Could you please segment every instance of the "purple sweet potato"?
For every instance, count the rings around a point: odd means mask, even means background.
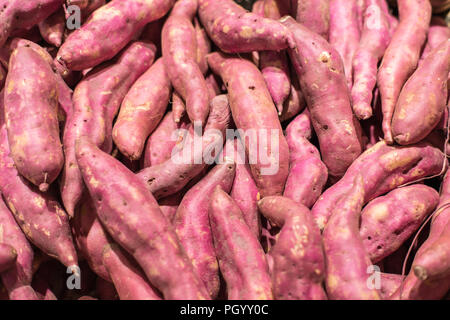
[[[329,36],[330,12],[330,0],[291,0],[291,4],[292,16],[300,23],[310,30],[320,35],[327,40]]]
[[[448,90],[447,86],[450,67],[450,38],[448,38],[437,47],[433,49],[405,84],[402,89],[397,102],[393,116],[391,125],[393,138],[398,144],[407,145],[415,143],[420,141],[430,134],[433,129],[437,126],[443,115],[447,105],[447,100]]]
[[[439,194],[433,189],[424,185],[417,184],[396,189],[384,196],[379,197],[368,203],[361,213],[361,217],[360,234],[363,240],[367,252],[372,262],[377,263],[387,256],[393,253],[420,227],[423,222],[432,212],[436,207],[439,201]]]
[[[295,118],[286,129],[286,138],[289,146],[290,162],[290,168],[283,195],[309,208],[314,204],[321,194],[328,177],[328,170],[324,163],[321,161],[320,154],[316,147],[308,141],[312,136],[310,119],[308,115],[304,113]]]
[[[130,262],[124,252],[116,245],[107,245],[103,250],[103,263],[108,271],[114,284],[120,300],[162,300],[148,282],[141,270],[140,270]]]
[[[200,136],[194,128],[185,136],[182,150],[173,150],[169,159],[157,165],[153,165],[140,171],[137,175],[140,179],[146,183],[149,190],[157,199],[160,199],[173,194],[184,188],[190,180],[199,175],[207,166],[213,162],[214,158],[221,150],[224,142],[225,130],[228,126],[230,121],[230,116],[228,100],[225,94],[214,98],[211,102],[211,109],[203,136]]]
[[[6,271],[15,265],[16,261],[18,255],[16,249],[8,244],[4,243],[0,243],[0,273]]]
[[[305,98],[301,90],[299,81],[297,76],[295,72],[291,68],[291,85],[290,94],[287,100],[283,109],[282,115],[280,117],[280,121],[285,121],[290,119],[296,116],[302,112],[306,107],[306,103]]]
[[[294,44],[290,33],[280,22],[270,19],[261,17],[253,13],[248,12],[243,8],[231,0],[199,0],[199,9],[198,13],[201,21],[208,34],[211,39],[222,51],[230,53],[247,52],[269,50],[279,51],[288,47],[294,48]]]
[[[358,0],[330,0],[329,43],[335,48],[340,55],[343,61],[344,69],[348,86],[351,90],[353,82],[352,78],[353,72],[352,64],[354,56],[360,44],[361,31],[359,27],[358,6]]]
[[[425,177],[438,174],[442,171],[445,160],[444,156],[440,150],[424,143],[414,145],[406,147],[392,146],[388,146],[385,141],[381,141],[376,144],[367,150],[359,157],[354,162],[348,169],[344,177],[322,194],[314,205],[311,212],[320,228],[324,228],[337,201],[352,188],[352,182],[357,175],[362,174],[364,181],[364,204],[373,199],[392,190],[397,187],[403,184],[421,180]]]
[[[126,94],[135,81],[148,69],[153,59],[155,46],[140,42],[135,42],[125,49],[118,59],[101,65],[90,71],[87,75],[77,86],[73,95],[74,109],[72,114],[68,116],[65,127],[63,141],[66,160],[64,166],[60,187],[61,195],[64,205],[69,215],[73,216],[74,210],[82,195],[83,185],[80,171],[75,156],[75,141],[82,136],[88,136],[90,140],[107,152],[112,152],[112,128],[113,120]]]
[[[228,193],[231,189],[235,173],[235,165],[233,161],[228,162],[226,158],[224,163],[216,166],[201,180],[186,193],[178,208],[173,221],[174,226],[181,243],[191,261],[192,261],[196,272],[200,277],[204,283],[212,299],[218,296],[220,283],[219,278],[219,267],[217,263],[210,226],[208,214],[208,210],[211,197],[216,186],[219,186]]]
[[[81,71],[95,66],[110,59],[122,50],[147,23],[159,19],[169,11],[175,0],[156,0],[152,1],[132,0],[113,0],[95,11],[81,28],[71,33],[59,50],[57,55],[56,60],[65,69]],[[81,51],[80,48],[86,48]]]
[[[262,214],[273,224],[281,228],[280,232],[277,236],[277,240],[275,244],[268,254],[271,258],[273,263],[271,270],[275,298],[283,300],[325,300],[327,297],[322,287],[322,283],[325,276],[325,267],[321,236],[320,232],[312,218],[308,209],[304,206],[295,202],[289,198],[277,196],[278,197],[266,197],[258,202],[258,207]]]
[[[388,17],[382,9],[379,3],[386,0],[367,0],[367,4],[364,13],[364,22],[359,45],[353,58],[353,85],[351,89],[352,104],[355,115],[360,119],[367,119],[371,117],[373,112],[371,106],[373,95],[373,91],[375,87],[377,79],[377,73],[378,63],[382,58],[390,40],[389,25]]]
[[[112,132],[114,142],[117,147],[124,155],[132,160],[136,160],[140,159],[147,139],[159,123],[165,113],[168,105],[171,92],[171,88],[170,81],[166,73],[163,61],[160,59],[154,63],[134,84],[130,89],[124,99]]]
[[[37,186],[44,192],[48,190],[50,184],[57,178],[64,164],[64,156],[59,135],[58,108],[58,83],[50,65],[38,52],[29,47],[20,46],[11,53],[8,74],[5,85],[4,109],[9,144],[11,148],[11,155],[14,160],[15,165],[20,174]]]
[[[1,9],[0,14],[0,47],[3,46],[9,36],[14,32],[21,29],[30,29],[40,22],[44,20],[60,7],[64,2],[64,0],[30,0],[26,1],[18,0],[1,0],[0,5]]]
[[[392,134],[391,122],[395,107],[402,88],[417,66],[420,56],[421,48],[425,42],[431,18],[431,5],[429,0],[398,0],[399,14],[400,22],[385,53],[380,67],[378,72],[377,81],[378,87],[380,91],[382,103],[383,119],[382,126],[385,140],[391,145],[394,140]]]
[[[231,56],[226,56],[218,52],[208,55],[208,62],[214,73],[219,74],[227,87],[232,115],[237,128],[241,131],[241,137],[245,144],[246,153],[249,159],[252,174],[262,198],[269,195],[281,195],[287,178],[289,167],[289,153],[288,146],[281,127],[275,107],[262,75],[253,63],[247,60]]]
[[[206,32],[200,24],[196,17],[194,20],[194,25],[196,34],[197,50],[197,63],[204,76],[207,72],[209,67],[207,61],[206,57],[211,51],[211,43]]]
[[[206,82],[197,60],[198,55],[197,50],[197,34],[192,22],[198,7],[198,0],[179,0],[175,4],[168,19],[165,23],[162,32],[162,52],[164,64],[168,75],[175,89],[183,98],[186,103],[186,111],[191,121],[199,121],[204,125],[209,112],[209,97]]]
[[[44,40],[48,43],[56,47],[60,47],[62,43],[66,22],[64,10],[65,9],[61,8],[55,12],[46,19],[38,24],[39,30]]]
[[[338,53],[326,40],[299,24],[291,17],[285,17],[282,23],[293,32],[297,44],[298,50],[288,50],[292,62],[300,80],[301,88],[306,100],[313,126],[318,137],[323,161],[327,166],[331,177],[336,178],[342,177],[349,166],[360,154],[362,150],[361,141],[361,127],[352,112],[348,88],[345,77],[342,61]]]
[[[267,261],[263,249],[257,239],[247,225],[243,218],[242,213],[239,208],[228,194],[218,185],[212,193],[209,203],[209,217],[214,244],[214,248],[219,262],[220,268],[226,283],[228,300],[273,300],[272,286]]]
[[[172,112],[173,118],[175,123],[179,123],[184,115],[186,111],[186,106],[183,100],[178,93],[174,90],[172,93]]]
[[[323,232],[323,242],[327,269],[326,274],[326,286],[328,297],[333,300],[380,300],[378,291],[368,287],[367,283],[368,275],[367,270],[372,264],[364,246],[363,241],[359,233],[359,221],[364,200],[364,183],[362,175],[357,175],[351,187],[350,191],[343,195],[336,204],[331,214],[331,216]]]
[[[97,215],[102,224],[114,240],[123,248],[135,258],[152,284],[161,291],[165,299],[209,299],[208,294],[202,282],[195,272],[176,235],[175,230],[159,209],[157,202],[141,180],[118,161],[98,148],[86,138],[82,138],[77,141],[76,152],[77,160],[82,173],[84,182],[95,204]]]

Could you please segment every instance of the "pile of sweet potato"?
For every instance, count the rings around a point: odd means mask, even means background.
[[[450,29],[445,21],[450,1],[410,0],[265,0],[249,1],[215,0],[0,0],[0,299],[20,300],[93,299],[151,300],[268,299],[316,300],[443,299],[450,295],[450,178],[447,159],[449,152]]]

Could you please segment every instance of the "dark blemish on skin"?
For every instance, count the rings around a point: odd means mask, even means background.
[[[324,130],[328,130],[328,125],[324,125],[323,128]]]
[[[377,250],[381,250],[382,248],[381,244],[380,246],[379,244],[377,247]]]
[[[150,185],[151,185],[155,179],[156,178],[151,178],[146,182]]]
[[[250,91],[251,90],[255,90],[255,86],[249,86]]]
[[[370,240],[373,238],[370,236],[368,236],[367,239]]]

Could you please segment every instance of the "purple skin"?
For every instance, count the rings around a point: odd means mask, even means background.
[[[409,145],[420,141],[430,134],[433,129],[438,125],[443,115],[447,105],[448,88],[447,87],[450,68],[450,38],[445,40],[439,46],[432,50],[405,84],[399,96],[392,120],[392,132],[394,140],[401,145]]]
[[[314,204],[321,194],[328,177],[328,171],[326,166],[321,160],[319,152],[315,146],[309,142],[312,133],[310,119],[308,114],[303,113],[290,122],[286,130],[286,139],[289,146],[290,164],[289,175],[285,187],[283,195],[309,208]]]
[[[209,68],[206,57],[211,51],[211,43],[205,30],[199,22],[197,18],[195,18],[194,23],[196,35],[197,49],[197,63],[199,66],[201,71],[205,76]]]
[[[282,25],[278,21],[261,17],[253,13],[248,12],[243,8],[231,0],[199,0],[199,8],[198,12],[200,19],[210,38],[223,52],[232,53],[270,50],[277,51],[285,49],[288,47],[295,48],[290,32]]]
[[[83,25],[80,29],[75,30],[65,41],[59,50],[57,55],[56,60],[65,69],[80,71],[94,67],[105,61],[109,60],[118,54],[130,41],[134,39],[136,33],[142,29],[146,24],[162,17],[173,7],[174,0],[156,0],[152,1],[130,0],[126,1],[118,0],[113,0],[95,11]],[[86,48],[86,50],[78,50],[81,48]]]
[[[399,274],[381,273],[380,276],[381,276],[380,283],[381,287],[379,291],[380,297],[381,295],[382,300],[388,300],[396,291],[401,285],[405,277]]]
[[[432,52],[434,48],[438,47],[442,42],[450,38],[450,28],[447,27],[445,20],[437,16],[433,16],[431,20],[430,26],[427,37],[427,41],[419,62],[419,67],[424,59]]]
[[[217,263],[210,226],[208,214],[209,203],[215,187],[219,186],[228,193],[231,189],[235,174],[235,162],[225,159],[225,163],[216,166],[201,180],[186,193],[178,208],[173,221],[174,226],[181,243],[189,258],[193,263],[195,271],[203,281],[212,299],[216,298],[219,292],[220,283],[219,278],[219,267]]]
[[[311,212],[319,226],[320,230],[324,228],[337,201],[345,194],[351,190],[352,182],[356,175],[362,174],[365,182],[364,189],[364,204],[373,199],[390,191],[403,184],[421,180],[422,178],[439,174],[442,170],[443,164],[445,160],[444,156],[440,150],[424,143],[419,144],[407,147],[389,146],[383,141],[381,141],[368,149],[359,157],[354,162],[348,169],[344,177],[331,187],[324,191],[312,208]]]
[[[31,48],[23,47],[18,47],[11,55],[8,74],[5,85],[4,107],[9,144],[11,148],[11,154],[18,172],[39,188],[42,192],[46,192],[51,184],[58,176],[64,163],[64,156],[59,136],[58,107],[58,87],[56,78],[49,64],[40,54]]]
[[[439,194],[433,189],[424,185],[417,184],[396,189],[384,196],[379,197],[368,203],[363,210],[361,216],[360,234],[367,252],[372,262],[377,263],[397,250],[421,226],[423,222],[432,212],[436,207],[439,201]]]
[[[290,94],[283,108],[283,112],[280,118],[281,122],[289,120],[301,113],[306,107],[306,103],[305,98],[301,90],[298,78],[295,72],[291,68],[291,83]]]
[[[344,72],[342,61],[338,52],[325,40],[302,25],[298,23],[291,17],[285,17],[281,22],[291,30],[297,43],[298,50],[288,50],[295,69],[300,80],[301,88],[306,100],[314,129],[318,137],[323,161],[327,166],[330,177],[335,179],[342,177],[347,169],[360,154],[362,150],[361,139],[361,127],[351,109],[350,98]]]
[[[367,0],[367,8],[364,13],[364,23],[361,36],[361,39],[353,60],[353,85],[351,92],[354,113],[360,119],[367,119],[371,117],[373,113],[371,104],[373,97],[372,91],[375,87],[377,78],[378,64],[382,57],[390,41],[389,24],[388,16],[383,11],[379,4],[382,0]]]
[[[46,19],[38,24],[39,30],[42,36],[46,42],[56,47],[60,47],[62,43],[66,22],[65,16],[63,7],[59,9]]]
[[[351,89],[353,84],[352,75],[352,62],[355,54],[360,44],[360,38],[361,34],[359,24],[359,19],[358,12],[359,8],[358,4],[358,0],[330,0],[329,42],[338,52],[341,56],[343,61],[344,69],[347,80],[348,87]]]
[[[214,190],[210,198],[208,209],[209,218],[214,245],[214,249],[218,259],[221,271],[226,283],[228,300],[273,300],[272,286],[268,264],[263,249],[258,240],[253,233],[248,227],[239,208],[228,194],[218,185]]]
[[[165,23],[162,32],[162,54],[167,73],[174,87],[186,103],[186,111],[191,122],[200,121],[203,127],[205,123],[209,112],[209,97],[206,82],[197,60],[198,56],[197,47],[197,34],[192,22],[197,11],[198,5],[197,0],[181,0],[176,2],[169,17]]]
[[[186,111],[186,107],[184,101],[176,91],[173,91],[172,96],[172,109],[173,119],[175,123],[179,123],[184,115]]]
[[[163,163],[146,168],[137,173],[138,178],[146,183],[148,190],[158,199],[174,194],[184,188],[188,182],[200,174],[208,165],[204,160],[206,156],[217,155],[222,148],[224,142],[225,130],[229,126],[230,116],[228,100],[225,94],[214,98],[211,102],[211,109],[201,142],[197,141],[194,143],[194,138],[199,138],[198,133],[194,133],[192,128],[189,132],[189,141],[186,136],[182,150],[174,152],[182,155],[182,159],[176,159],[172,156]],[[202,148],[194,148],[195,143],[201,144]]]
[[[322,284],[325,274],[325,267],[321,236],[319,231],[312,218],[308,209],[304,206],[295,202],[289,198],[277,196],[279,197],[266,197],[258,202],[258,207],[262,214],[274,225],[281,228],[280,232],[277,236],[277,240],[274,246],[270,250],[268,255],[273,262],[271,270],[275,298],[280,300],[326,300],[327,296],[322,288]]]
[[[129,90],[122,103],[121,108],[113,129],[112,134],[115,144],[122,154],[132,160],[140,160],[145,144],[148,137],[158,125],[166,111],[169,102],[171,91],[171,85],[164,66],[162,59],[160,59],[138,79]]]
[[[113,157],[103,152],[91,142],[84,138],[77,140],[76,155],[84,181],[95,204],[98,218],[107,231],[116,242],[136,259],[151,283],[163,294],[164,298],[169,300],[184,299],[193,300],[210,298],[200,279],[196,274],[176,235],[174,228],[161,212],[155,199],[147,189],[145,183]]]
[[[329,36],[330,18],[330,0],[291,0],[291,6],[292,16],[296,18],[296,20],[310,30],[320,35],[327,40]]]
[[[155,47],[141,42],[135,42],[125,49],[117,60],[103,64],[89,72],[86,76],[77,86],[73,95],[74,109],[68,116],[65,127],[63,139],[64,151],[66,159],[60,185],[61,195],[65,208],[72,217],[76,206],[81,198],[84,188],[80,171],[75,156],[75,141],[82,136],[89,136],[90,140],[107,152],[112,152],[112,128],[113,120],[121,104],[129,89],[133,84],[150,66],[154,56]],[[101,92],[109,94],[98,94]]]
[[[9,36],[15,31],[22,29],[30,29],[37,24],[45,19],[64,4],[65,0],[30,0],[26,1],[18,0],[0,0],[0,6],[2,9],[0,12],[0,47],[3,46]]]

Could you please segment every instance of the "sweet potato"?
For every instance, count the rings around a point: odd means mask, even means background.
[[[438,174],[442,171],[445,160],[444,156],[440,150],[424,143],[414,145],[406,147],[392,146],[388,146],[385,141],[381,141],[376,144],[364,152],[348,169],[344,177],[322,194],[314,205],[311,212],[320,228],[323,229],[328,221],[330,214],[336,203],[341,197],[349,191],[352,186],[352,182],[357,175],[362,174],[364,181],[364,204],[380,195],[384,194],[403,184],[421,180],[425,177]]]
[[[209,205],[209,217],[214,244],[214,248],[217,255],[221,271],[224,277],[227,287],[227,295],[229,300],[273,300],[272,286],[267,262],[262,248],[257,239],[247,225],[238,206],[234,202],[230,196],[219,185],[213,191]]]
[[[212,155],[213,159],[222,148],[224,141],[225,130],[228,126],[230,121],[230,115],[228,101],[225,95],[221,95],[214,98],[211,102],[211,109],[206,126],[204,131],[204,135],[200,137],[198,131],[190,130],[184,141],[182,150],[175,150],[170,158],[162,163],[141,170],[137,175],[139,179],[146,183],[149,190],[157,199],[160,199],[173,194],[184,188],[190,180],[199,175],[208,165],[205,160]],[[193,139],[197,139],[195,145]],[[175,153],[180,157],[174,157]],[[202,141],[198,141],[201,137]]]
[[[206,57],[211,51],[211,43],[205,30],[200,24],[196,17],[194,20],[194,25],[196,34],[197,52],[197,58],[196,60],[204,76],[207,72],[209,67],[207,61]]]
[[[379,293],[382,299],[384,300],[388,300],[388,299],[401,285],[404,278],[404,276],[397,274],[395,274],[385,273],[384,272],[380,274],[381,277],[380,282],[381,288],[379,289]]]
[[[204,283],[212,299],[216,298],[219,292],[219,267],[217,263],[209,221],[208,213],[208,209],[211,197],[216,186],[219,186],[228,193],[231,189],[235,173],[235,163],[226,159],[224,163],[216,166],[201,180],[186,193],[178,208],[173,221],[174,226],[181,243],[191,261],[193,261],[194,269]]]
[[[176,214],[177,209],[181,202],[183,195],[181,192],[179,192],[175,194],[162,199],[158,201],[158,202],[160,209],[164,215],[168,220],[172,222],[173,221]]]
[[[300,80],[301,88],[306,100],[313,126],[318,137],[323,161],[327,166],[331,177],[336,178],[342,177],[348,167],[360,154],[362,150],[360,137],[361,129],[359,124],[352,112],[349,93],[345,77],[342,61],[336,50],[325,40],[302,25],[295,22],[293,18],[287,17],[281,22],[292,31],[297,44],[298,50],[288,50],[292,62]]]
[[[9,69],[5,85],[4,109],[9,144],[11,148],[11,155],[20,174],[37,186],[44,192],[48,190],[50,184],[57,178],[64,164],[64,156],[59,135],[58,110],[58,83],[50,65],[38,52],[28,47],[19,47],[13,51],[10,58]]]
[[[184,102],[180,96],[176,91],[172,91],[172,112],[173,118],[175,123],[179,123],[184,115],[186,111],[186,106]]]
[[[16,249],[9,245],[4,243],[0,243],[0,273],[6,271],[16,264],[16,260],[18,255]]]
[[[120,300],[162,300],[147,281],[141,270],[131,264],[125,254],[117,245],[107,245],[103,250],[103,262],[111,277],[117,292]]]
[[[382,103],[383,119],[382,127],[384,134],[384,138],[390,145],[394,141],[391,124],[394,111],[401,90],[403,86],[415,69],[419,60],[422,46],[425,42],[431,18],[431,5],[429,0],[398,0],[400,22],[384,55],[377,77],[377,83],[380,91]]]
[[[322,283],[325,276],[325,267],[321,236],[319,230],[312,218],[308,209],[304,206],[295,202],[289,198],[277,196],[278,197],[266,197],[258,202],[258,207],[263,215],[274,225],[281,227],[281,231],[277,236],[277,240],[275,244],[268,254],[273,261],[273,266],[271,270],[275,298],[283,300],[325,300],[327,297],[322,287]]]
[[[428,31],[427,40],[426,44],[424,48],[419,62],[419,67],[423,61],[430,53],[434,49],[438,46],[444,41],[450,38],[450,28],[447,27],[445,20],[440,17],[433,16],[430,23],[430,27]]]
[[[150,134],[155,129],[162,118],[167,108],[171,92],[171,86],[162,59],[160,59],[138,79],[130,89],[124,99],[112,132],[113,139],[118,149],[126,156],[132,160],[139,160],[144,149],[145,142]]]
[[[15,31],[22,29],[30,29],[40,22],[44,20],[60,7],[64,2],[64,0],[30,0],[26,1],[18,0],[1,0],[0,5],[1,9],[0,14],[0,47],[3,46],[9,36]]]
[[[97,215],[102,224],[116,242],[135,258],[152,284],[161,291],[165,299],[209,299],[208,294],[181,246],[174,229],[161,212],[156,201],[143,182],[118,161],[98,148],[86,138],[82,138],[77,141],[76,150],[77,160],[81,170],[84,181],[95,204]]]
[[[366,8],[364,12],[364,22],[359,45],[353,58],[353,85],[351,89],[352,105],[355,115],[360,119],[367,119],[371,117],[373,113],[371,104],[373,97],[373,91],[376,84],[378,63],[382,58],[390,40],[389,25],[388,17],[382,9],[380,3],[386,0],[367,0],[366,4]]]
[[[66,159],[60,185],[61,196],[65,207],[69,215],[73,216],[75,208],[81,197],[84,188],[80,172],[75,156],[75,141],[82,136],[88,136],[90,140],[107,152],[112,152],[112,128],[113,120],[127,92],[132,85],[150,66],[154,56],[155,46],[139,42],[134,42],[127,47],[116,60],[101,65],[90,71],[84,79],[77,85],[73,97],[74,107],[73,114],[69,115],[65,127],[63,140]]]
[[[220,75],[227,87],[232,115],[237,128],[241,131],[241,137],[245,144],[246,153],[249,159],[252,174],[262,198],[269,195],[281,195],[287,178],[289,167],[289,153],[288,146],[281,127],[275,107],[261,72],[250,61],[231,56],[226,56],[218,52],[208,55],[208,63],[213,72]]]
[[[447,11],[450,7],[450,1],[448,0],[430,0],[431,5],[433,10],[433,13],[441,13]],[[389,0],[389,2],[390,4],[395,6],[397,3],[397,1],[395,0]]]
[[[329,43],[335,48],[340,55],[343,61],[344,69],[347,80],[348,87],[351,89],[353,84],[352,75],[353,77],[353,71],[352,64],[354,56],[360,44],[361,31],[359,27],[358,7],[358,0],[330,0]]]
[[[209,112],[209,98],[207,85],[201,69],[197,61],[198,56],[197,47],[197,34],[192,22],[198,8],[198,4],[197,0],[181,0],[176,2],[169,17],[165,23],[162,32],[162,52],[164,64],[168,75],[175,89],[183,98],[186,103],[186,111],[191,121],[199,121],[204,125]]]
[[[364,183],[362,175],[357,175],[351,187],[350,191],[343,195],[337,203],[325,228],[323,234],[323,242],[327,269],[326,274],[326,286],[328,297],[334,300],[379,300],[380,296],[377,290],[369,288],[367,284],[368,275],[367,270],[372,264],[368,255],[365,250],[362,238],[359,234],[359,220],[364,200]]]
[[[291,0],[291,4],[292,16],[300,23],[310,30],[320,35],[327,40],[329,36],[330,10],[330,0]]]
[[[289,47],[294,48],[295,46],[289,31],[277,21],[270,19],[260,17],[257,15],[249,12],[231,0],[199,0],[199,6],[198,13],[202,24],[213,42],[224,52],[231,53],[271,50],[278,51]]]
[[[150,22],[159,19],[169,11],[175,0],[156,0],[152,1],[136,0],[130,0],[126,1],[118,0],[113,0],[95,11],[81,28],[71,33],[59,50],[57,55],[56,60],[62,67],[61,69],[65,69],[81,71],[95,66],[112,58],[124,48],[133,38],[137,32]],[[79,48],[86,48],[80,51]]]
[[[295,72],[291,68],[291,85],[290,94],[283,108],[283,111],[280,117],[280,121],[285,121],[289,120],[294,117],[300,113],[305,109],[306,105],[305,98],[301,90],[299,81],[297,76]]]
[[[447,86],[450,67],[450,38],[448,38],[431,52],[404,85],[398,98],[392,120],[392,130],[393,138],[398,144],[407,145],[415,143],[420,141],[430,134],[433,129],[437,126],[443,115],[447,105],[447,100],[448,90]]]
[[[56,47],[60,47],[62,43],[66,22],[64,10],[65,9],[61,8],[56,11],[46,19],[38,24],[39,30],[42,36],[46,42]]]
[[[439,201],[439,194],[433,189],[424,185],[413,185],[393,190],[386,195],[377,198],[368,203],[361,213],[360,235],[363,240],[365,248],[372,262],[377,263],[397,250],[421,225],[426,218],[436,207]]]
[[[286,129],[286,138],[289,146],[290,162],[290,168],[283,195],[309,208],[314,204],[321,194],[328,177],[328,170],[324,163],[321,161],[320,154],[316,147],[308,141],[312,136],[310,118],[305,112],[295,118]]]

